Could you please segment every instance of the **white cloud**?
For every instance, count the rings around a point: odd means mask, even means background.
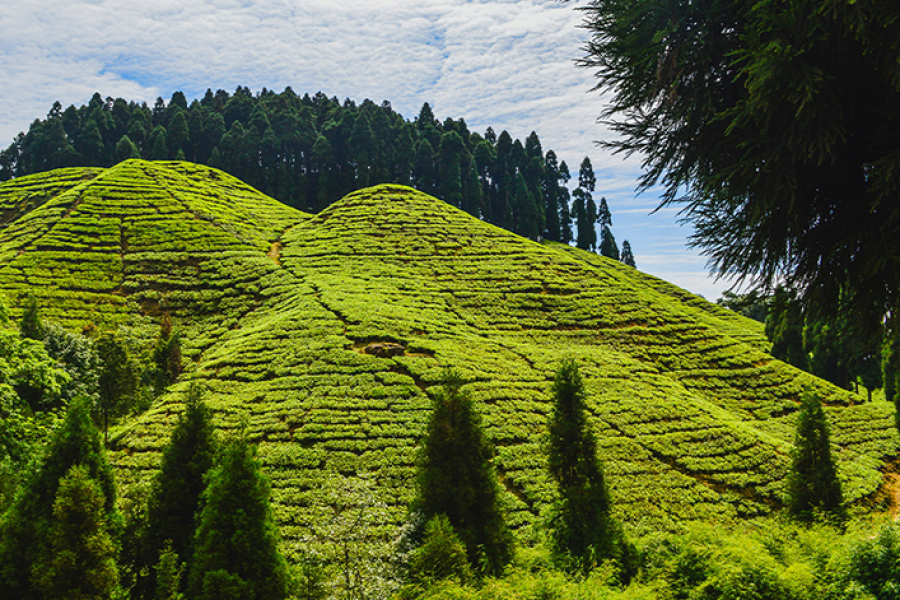
[[[216,0],[134,2],[129,0],[20,0],[0,4],[0,78],[0,142],[10,140],[34,118],[44,116],[56,99],[65,105],[86,103],[94,92],[149,102],[182,89],[189,98],[201,95],[206,88],[232,90],[238,85],[279,90],[289,85],[298,93],[321,91],[340,98],[387,100],[408,119],[416,116],[423,102],[431,102],[437,117],[464,117],[472,130],[505,129],[522,140],[533,130],[538,131],[545,149],[553,148],[568,164],[575,180],[582,157],[590,155],[598,178],[597,196],[606,196],[612,209],[617,239],[629,239],[638,255],[664,232],[684,238],[690,230],[678,227],[670,209],[646,216],[656,205],[658,194],[633,194],[640,168],[637,157],[626,160],[597,149],[595,141],[610,135],[595,121],[602,109],[602,97],[589,91],[594,84],[592,73],[574,67],[586,39],[576,2],[561,3],[554,0]],[[678,255],[659,254],[651,261],[659,276],[674,278]],[[700,258],[690,285],[707,285]]]

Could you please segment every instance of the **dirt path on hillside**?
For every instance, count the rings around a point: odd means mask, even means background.
[[[887,497],[888,505],[888,510],[893,520],[900,518],[900,474],[892,472],[886,474],[883,490]]]
[[[272,242],[270,249],[267,253],[268,257],[279,266],[281,266],[280,255],[281,249],[283,245],[280,241]]]

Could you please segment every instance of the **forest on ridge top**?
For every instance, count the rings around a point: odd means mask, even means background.
[[[552,149],[544,150],[537,132],[532,132],[524,142],[490,128],[483,134],[469,130],[464,118],[437,120],[427,102],[411,122],[395,111],[388,100],[379,105],[367,99],[358,105],[348,98],[343,103],[320,92],[299,96],[289,87],[279,93],[263,88],[257,95],[241,85],[232,93],[208,90],[201,99],[188,102],[183,92],[175,92],[167,103],[160,97],[153,106],[94,94],[89,103],[79,107],[54,104],[45,119],[37,119],[0,154],[0,181],[62,167],[108,167],[127,158],[154,160],[184,160],[220,168],[286,204],[307,212],[318,212],[352,191],[385,182],[412,186],[484,220],[525,237],[577,244],[634,266],[633,252],[626,239],[620,249],[611,231],[612,219],[605,198],[594,199],[596,180],[590,160],[586,156],[574,172]],[[570,194],[567,183],[577,176],[578,187]]]

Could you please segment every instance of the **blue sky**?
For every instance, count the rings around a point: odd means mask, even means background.
[[[0,3],[0,143],[5,146],[36,117],[43,117],[56,99],[65,105],[86,103],[96,90],[105,95],[149,102],[182,89],[189,99],[200,96],[207,88],[233,90],[239,85],[280,90],[289,85],[298,93],[321,91],[342,98],[387,100],[406,118],[415,118],[423,102],[430,102],[438,118],[463,117],[472,130],[505,129],[522,140],[535,129],[545,149],[553,148],[575,174],[583,156],[590,156],[598,178],[596,196],[606,196],[613,214],[613,231],[619,242],[630,240],[639,268],[714,300],[730,285],[707,276],[704,257],[686,248],[690,226],[679,226],[673,208],[650,214],[659,199],[653,192],[636,196],[634,190],[640,171],[639,156],[626,160],[597,149],[594,142],[611,136],[596,120],[605,105],[602,96],[592,91],[593,74],[574,66],[588,33],[580,27],[579,1],[560,3],[553,0],[211,0],[135,2],[131,0],[22,0]]]

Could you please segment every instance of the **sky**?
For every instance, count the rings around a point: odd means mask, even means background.
[[[190,99],[201,97],[207,88],[233,91],[238,85],[280,91],[290,85],[297,94],[321,92],[341,99],[390,101],[395,110],[412,120],[427,101],[439,119],[463,117],[471,130],[482,132],[489,126],[523,140],[532,130],[538,133],[545,151],[552,147],[575,175],[583,157],[590,156],[597,178],[595,197],[606,196],[613,218],[613,232],[620,246],[627,238],[633,247],[638,268],[714,301],[731,283],[707,275],[705,258],[686,245],[693,228],[678,223],[677,208],[656,210],[660,191],[634,192],[641,172],[640,157],[622,158],[596,147],[596,141],[614,138],[596,119],[604,107],[604,97],[595,90],[592,72],[575,67],[589,34],[581,26],[585,0],[366,0],[19,0],[0,3],[0,146],[4,147],[35,118],[44,118],[54,101],[78,105],[87,103],[93,93],[151,103],[160,95],[166,100],[179,89]]]

